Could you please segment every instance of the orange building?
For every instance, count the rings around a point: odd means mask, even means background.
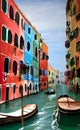
[[[67,0],[66,7],[66,39],[65,46],[67,51],[66,58],[66,67],[67,69],[65,73],[66,79],[66,83],[70,85],[71,84],[73,84],[73,86],[77,85],[77,82],[79,86],[80,84],[80,0]]]
[[[43,90],[48,88],[48,49],[47,45],[43,42],[43,39],[42,42],[40,44],[40,69],[39,73],[40,77],[40,90]]]

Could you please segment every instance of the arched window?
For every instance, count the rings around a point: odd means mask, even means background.
[[[15,32],[14,42],[14,46],[18,47],[18,36]]]
[[[6,41],[7,37],[7,33],[6,35],[7,30],[5,26],[2,26],[2,40],[5,41]]]
[[[44,61],[45,59],[45,55],[46,57],[45,53],[43,53],[42,58]]]
[[[32,84],[30,82],[29,90],[31,90]]]
[[[27,51],[30,51],[30,42],[27,42]]]
[[[18,12],[17,11],[15,17],[15,21],[19,26],[19,21],[20,17]]]
[[[37,59],[37,46],[35,49],[35,56]]]
[[[47,70],[45,68],[43,71],[43,75],[46,76],[47,74]]]
[[[33,66],[31,66],[31,75],[33,75]]]
[[[37,40],[37,34],[35,34],[34,37],[35,40]]]
[[[14,13],[13,8],[10,4],[10,9],[9,14],[11,19],[14,20]]]
[[[24,40],[22,36],[20,38],[20,49],[23,49],[24,44]]]
[[[10,43],[11,45],[12,39],[12,34],[10,30],[8,30],[8,43]]]
[[[19,90],[20,94],[23,95],[23,87],[24,86],[20,85]]]
[[[13,72],[15,76],[17,73],[17,62],[15,61],[13,61]]]
[[[10,67],[10,65],[9,58],[5,58],[4,63],[4,72],[9,73]]]
[[[30,34],[31,30],[29,26],[28,29],[28,34]]]
[[[27,90],[27,85],[25,83],[25,93]]]
[[[2,9],[4,13],[7,13],[7,0],[2,0]]]

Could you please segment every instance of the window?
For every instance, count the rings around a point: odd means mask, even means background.
[[[79,67],[79,56],[77,57],[78,56],[75,57],[76,61],[76,66]]]
[[[30,51],[30,42],[27,42],[27,51]]]
[[[29,26],[28,29],[28,34],[30,34],[31,30]]]
[[[46,54],[46,60],[50,59],[49,58],[48,54],[47,56]]]
[[[4,72],[9,73],[10,67],[10,65],[9,58],[5,58],[4,63]]]
[[[19,21],[20,17],[18,12],[17,11],[15,17],[15,21],[19,26]]]
[[[27,90],[27,85],[25,83],[25,93]]]
[[[17,73],[17,62],[15,61],[13,61],[13,72],[15,76]]]
[[[40,68],[39,71],[39,76],[43,74],[42,70]]]
[[[2,0],[2,9],[4,13],[7,13],[7,0]]]
[[[13,88],[13,93],[17,92],[16,91],[16,85],[14,85]]]
[[[23,95],[23,87],[24,86],[20,85],[19,90],[20,94]]]
[[[23,30],[23,19],[21,19],[21,26]]]
[[[35,56],[37,59],[37,46],[35,49]]]
[[[31,66],[31,75],[33,75],[33,66]]]
[[[23,27],[25,31],[25,21],[24,23],[24,26]]]
[[[14,13],[13,8],[10,4],[10,9],[9,14],[11,19],[14,20]]]
[[[35,33],[34,38],[36,41],[37,39],[37,35]]]
[[[18,36],[15,32],[14,42],[14,46],[18,47]]]
[[[44,60],[46,56],[45,53],[43,53],[42,58]]]
[[[80,19],[80,11],[76,16],[76,20],[79,21]]]
[[[80,52],[80,42],[79,40],[76,44],[76,51],[79,52]]]
[[[23,49],[24,44],[24,40],[22,36],[20,38],[20,49]]]
[[[73,15],[77,14],[76,13],[76,5],[74,5],[73,10]]]
[[[44,86],[46,86],[46,82],[44,82]]]
[[[7,31],[6,27],[3,26],[2,29],[2,40],[5,41],[6,41],[7,37],[6,33]]]
[[[49,74],[50,76],[50,72],[49,70]]]
[[[44,69],[43,71],[43,75],[46,76],[47,74],[47,70]]]
[[[12,39],[12,34],[10,30],[8,30],[8,43],[10,43],[11,45]]]

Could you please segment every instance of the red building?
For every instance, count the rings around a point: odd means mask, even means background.
[[[3,102],[8,101],[6,100],[11,100],[15,98],[17,98],[21,96],[21,88],[23,83],[24,85],[24,81],[21,79],[20,78],[20,63],[24,62],[23,61],[24,52],[23,54],[24,42],[24,32],[25,26],[24,17],[20,10],[19,9],[16,5],[14,1],[15,0],[0,0],[0,101]],[[25,91],[24,96],[26,93]]]
[[[48,47],[47,46],[43,41],[40,45],[40,75],[39,73],[40,77],[40,90],[43,90],[48,88]]]

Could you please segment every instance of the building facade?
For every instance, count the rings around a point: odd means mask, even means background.
[[[29,95],[34,93],[39,92],[40,88],[39,87],[39,78],[40,80],[39,74],[40,62],[43,64],[40,59],[39,51],[40,41],[40,35],[38,32],[32,25],[29,21],[24,15],[13,0],[0,0],[0,18],[2,18],[0,21],[0,65],[1,63],[0,72],[0,102],[4,102],[15,99],[21,97],[21,93],[23,92],[23,96]],[[43,70],[47,73],[47,71],[48,61],[43,58],[43,62],[47,65],[42,65]],[[45,43],[42,47],[45,54],[48,55],[48,48]],[[45,75],[43,79],[45,82],[48,82],[48,77],[46,73]],[[45,88],[48,88],[47,83],[46,83]]]
[[[66,65],[65,80],[66,84],[76,86],[77,84],[80,85],[80,1],[78,0],[67,0],[66,7],[66,39],[65,46],[67,51],[65,52],[67,52],[66,55]]]
[[[53,68],[49,63],[48,65],[48,86],[54,89],[55,89],[55,86],[57,82],[59,79],[59,72]]]
[[[48,48],[46,44],[45,44],[43,40],[39,40],[41,41],[40,44],[40,69],[39,73],[40,77],[40,90],[43,90],[48,88],[48,57],[49,59],[48,54]]]

